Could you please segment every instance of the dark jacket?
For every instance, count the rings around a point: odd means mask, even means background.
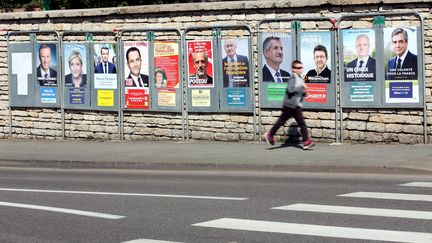
[[[42,66],[38,66],[37,69],[37,76],[38,82],[40,86],[57,86],[57,74],[56,70],[55,70],[51,68],[49,69],[50,75],[51,76],[46,79],[42,76],[41,67]]]
[[[133,77],[132,79],[131,75],[130,73],[125,81],[125,87],[140,87],[133,81]],[[149,87],[149,78],[148,76],[144,74],[140,74],[140,77],[142,82],[144,86],[145,87]]]
[[[354,60],[347,64],[345,71],[345,81],[376,81],[376,60],[373,58],[369,56],[368,61],[365,67],[367,67],[367,71],[360,70],[356,70],[357,62],[358,58],[354,59]]]
[[[74,85],[73,86],[73,81],[72,81],[73,79],[72,74],[69,74],[65,76],[65,86],[69,87],[73,87]],[[86,87],[86,74],[82,74],[80,87]]]
[[[262,81],[265,82],[276,82],[273,77],[270,71],[265,64],[264,67],[262,69],[262,74],[263,78]],[[282,82],[288,82],[289,79],[291,75],[287,72],[281,69],[280,70]]]
[[[234,80],[246,80],[241,82],[236,82],[234,83],[234,87],[249,87],[249,62],[247,57],[242,55],[237,55],[237,63],[239,63],[238,67],[239,66],[242,66],[247,68],[244,70],[233,70],[231,71],[240,72],[245,71],[245,73],[243,74],[234,74],[232,75]],[[229,76],[224,68],[229,63],[227,57],[226,57],[222,59],[223,75],[223,87],[229,87]]]
[[[103,64],[103,62],[102,62],[98,64],[97,64],[95,68],[95,73],[104,73]],[[116,67],[113,63],[109,62],[108,63],[108,73],[116,73]]]

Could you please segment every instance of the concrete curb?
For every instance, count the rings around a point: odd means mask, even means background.
[[[0,167],[29,168],[73,169],[112,169],[155,170],[178,171],[234,171],[279,172],[299,172],[322,173],[343,173],[376,174],[411,174],[432,175],[432,171],[425,169],[419,169],[400,167],[374,166],[355,166],[333,165],[297,165],[275,164],[240,164],[218,163],[202,163],[180,162],[171,163],[169,162],[109,162],[87,161],[76,161],[34,160],[0,160]]]

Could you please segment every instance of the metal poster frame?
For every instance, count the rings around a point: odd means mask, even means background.
[[[247,25],[215,25],[213,26],[192,26],[185,29],[183,36],[183,46],[185,50],[188,50],[186,38],[188,37],[188,33],[194,31],[212,31],[211,40],[213,44],[213,60],[217,60],[213,62],[214,87],[212,87],[210,92],[212,105],[209,107],[196,108],[191,105],[192,101],[191,94],[191,90],[199,90],[199,88],[192,88],[188,87],[189,81],[186,81],[188,70],[186,63],[188,63],[188,52],[184,50],[183,61],[185,65],[183,70],[185,74],[184,82],[185,92],[185,102],[186,106],[185,111],[186,124],[188,123],[188,118],[189,112],[211,112],[248,113],[253,113],[254,142],[256,139],[256,113],[254,97],[254,85],[253,78],[254,70],[252,65],[253,61],[249,61],[248,69],[249,71],[249,87],[236,89],[243,93],[245,100],[245,105],[237,107],[230,107],[226,104],[222,104],[220,103],[228,101],[222,97],[229,92],[224,88],[222,80],[223,76],[223,69],[222,64],[219,60],[222,60],[222,52],[223,48],[221,45],[223,37],[222,34],[223,31],[238,30],[246,31],[249,35],[242,38],[248,38],[248,55],[250,60],[253,60],[253,50],[252,39],[253,35],[251,27]],[[187,141],[189,138],[189,127],[186,125],[186,127]],[[193,38],[192,34],[188,38]],[[238,37],[233,37],[234,39]]]
[[[277,18],[265,19],[258,22],[257,27],[257,39],[256,43],[258,43],[258,64],[261,68],[263,60],[260,55],[263,51],[260,43],[263,33],[261,29],[261,25],[276,22],[291,22],[292,48],[292,58],[297,59],[300,54],[300,38],[302,33],[301,28],[301,22],[311,21],[318,22],[328,22],[332,24],[331,29],[329,27],[330,35],[334,37],[337,35],[337,28],[335,19],[327,17],[294,17],[290,18]],[[332,81],[328,86],[330,87],[328,92],[334,92],[334,101],[329,101],[330,105],[320,107],[319,105],[308,105],[305,103],[305,109],[310,110],[334,110],[335,114],[335,142],[339,144],[338,126],[340,117],[338,113],[338,87],[339,83],[338,81],[337,58],[337,39],[331,42],[332,52],[327,54],[332,56],[332,67],[335,71],[332,71]],[[258,71],[259,83],[259,105],[258,109],[259,131],[260,135],[263,133],[262,128],[261,108],[281,108],[281,101],[278,105],[269,103],[264,101],[263,92],[267,89],[261,80],[263,75],[260,67]],[[262,135],[260,138],[260,142],[262,139]],[[306,32],[312,32],[311,30]]]
[[[27,80],[27,84],[31,84],[31,86],[27,88],[33,92],[27,94],[28,96],[25,102],[21,103],[17,102],[19,104],[14,104],[16,95],[11,94],[12,87],[11,82],[8,82],[9,96],[8,104],[9,124],[9,136],[12,137],[12,129],[13,125],[12,118],[12,107],[46,108],[59,109],[62,105],[62,100],[58,97],[62,97],[62,89],[60,88],[62,84],[61,79],[58,78],[62,75],[60,68],[57,72],[57,80],[55,96],[56,102],[51,105],[42,105],[41,100],[40,92],[35,92],[37,86],[32,81],[36,80],[36,75],[33,69],[36,65],[36,55],[32,55],[36,53],[35,46],[38,43],[56,44],[57,65],[61,66],[61,53],[59,52],[61,39],[59,34],[55,31],[40,31],[36,30],[24,31],[18,31],[8,30],[6,36],[7,41],[8,57],[8,63],[11,63],[12,58],[10,50],[12,48],[10,41],[11,36],[20,35],[28,35],[30,40],[27,42],[21,42],[12,45],[23,45],[24,49],[26,47],[32,54],[31,63],[32,61],[32,73],[27,76],[31,81]],[[37,34],[44,35],[54,35],[57,41],[45,41],[37,42]],[[12,78],[12,71],[9,66],[8,75],[10,81]],[[38,103],[36,101],[38,97]]]
[[[149,109],[143,109],[125,108],[125,86],[123,78],[125,77],[125,73],[124,66],[126,61],[124,57],[120,59],[119,63],[120,77],[121,102],[120,117],[120,136],[122,140],[124,137],[124,119],[123,115],[125,111],[158,112],[169,112],[182,113],[182,141],[184,141],[185,120],[184,117],[184,85],[182,55],[183,40],[181,30],[174,28],[137,28],[135,29],[118,29],[118,40],[119,54],[123,56],[124,50],[124,34],[127,33],[137,32],[146,33],[145,39],[148,43],[148,55],[149,77],[149,86],[150,102]],[[174,40],[164,39],[160,41],[174,42],[178,44],[178,80],[179,84],[177,88],[172,88],[175,92],[175,106],[171,107],[167,107],[158,105],[158,99],[159,91],[155,84],[155,75],[149,75],[155,73],[154,56],[154,43],[157,41],[158,33],[174,33],[179,40]]]
[[[428,144],[427,127],[427,115],[425,79],[425,68],[423,64],[425,59],[424,46],[424,21],[422,16],[417,11],[406,11],[402,12],[382,12],[358,14],[350,14],[341,16],[338,21],[339,27],[344,20],[359,20],[365,18],[374,18],[375,33],[379,33],[379,37],[383,37],[383,27],[385,27],[385,17],[397,17],[412,16],[416,17],[420,24],[417,28],[417,43],[419,48],[417,54],[421,53],[418,57],[418,76],[420,101],[418,105],[396,103],[394,104],[387,104],[384,102],[385,96],[385,89],[382,89],[379,94],[380,99],[379,104],[372,107],[364,105],[363,106],[359,105],[352,106],[343,104],[343,100],[340,101],[341,104],[339,108],[339,112],[342,116],[343,112],[343,108],[374,108],[378,109],[387,108],[419,109],[423,109],[423,131],[424,143]],[[343,54],[340,54],[339,59],[339,69],[341,70],[343,66]],[[379,54],[380,58],[377,62],[381,62],[380,67],[382,67],[383,59],[383,50],[381,49]],[[339,50],[342,49],[341,33],[338,33]],[[341,138],[341,142],[343,142],[343,132],[342,119],[341,122],[340,130]],[[343,86],[341,83],[339,91],[341,96],[340,98],[343,99]],[[384,73],[381,73],[376,82],[380,80],[384,82]],[[383,39],[379,39],[379,43],[383,43]],[[380,88],[385,87],[381,83]]]

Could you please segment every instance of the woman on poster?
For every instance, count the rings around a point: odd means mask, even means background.
[[[82,56],[79,52],[75,51],[72,51],[68,59],[69,67],[71,73],[65,76],[65,86],[70,87],[85,87],[86,85],[86,74],[83,74],[83,65]]]

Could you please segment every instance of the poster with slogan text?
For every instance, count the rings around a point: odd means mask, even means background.
[[[125,92],[125,108],[134,109],[150,109],[149,77],[148,52],[148,42],[144,41],[140,41],[138,42],[124,42],[124,56],[125,60],[124,64],[125,76],[124,82]]]
[[[417,31],[417,27],[408,27],[398,28],[384,28],[384,45],[385,67],[385,72],[386,76],[385,83],[385,103],[419,103],[420,99],[418,66]]]
[[[213,77],[214,77],[213,61],[212,40],[195,40],[193,41],[187,41],[187,48],[188,58],[187,62],[188,72],[188,88],[209,88],[215,87],[214,81]]]
[[[176,89],[178,89],[180,85],[179,76],[179,47],[177,42],[173,41],[159,41],[154,43],[154,68],[155,66],[154,75],[155,85],[157,92],[157,104],[160,106],[167,106],[176,107]]]

